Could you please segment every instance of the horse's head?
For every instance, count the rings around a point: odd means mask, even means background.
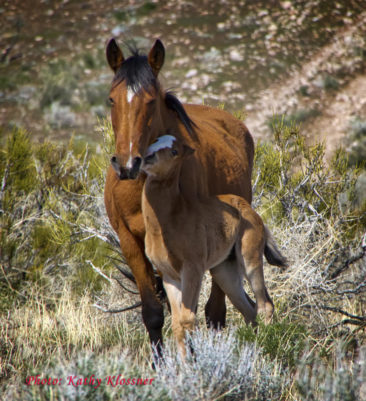
[[[183,160],[195,152],[193,149],[187,145],[181,140],[169,135],[165,135],[159,137],[153,144],[149,146],[143,159],[142,166],[142,170],[146,172],[148,176],[152,176],[161,181],[179,173]]]
[[[165,51],[162,42],[157,39],[147,56],[140,55],[137,50],[132,50],[132,54],[129,58],[125,59],[121,50],[114,39],[111,39],[107,46],[106,53],[108,62],[115,74],[109,97],[111,105],[111,114],[112,124],[115,136],[115,153],[111,160],[112,165],[121,179],[134,178],[138,175],[143,156],[151,143],[155,140],[157,136],[162,134],[163,126],[162,105],[165,101],[165,94],[161,91],[157,76],[164,62]]]

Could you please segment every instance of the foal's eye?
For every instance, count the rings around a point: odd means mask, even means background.
[[[108,102],[110,106],[114,106],[114,101],[110,96],[108,99]]]
[[[173,156],[177,156],[178,155],[178,151],[174,149],[173,150],[172,148],[171,153]]]

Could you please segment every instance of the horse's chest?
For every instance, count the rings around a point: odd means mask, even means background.
[[[166,245],[162,235],[157,232],[153,233],[148,231],[145,238],[145,250],[146,254],[151,262],[162,274],[166,274],[174,278],[179,278],[179,267],[175,260],[176,259],[172,253],[169,250]]]

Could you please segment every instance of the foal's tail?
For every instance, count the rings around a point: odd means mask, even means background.
[[[283,256],[278,248],[272,235],[270,231],[267,227],[268,226],[264,226],[265,232],[265,245],[264,254],[269,264],[281,267],[287,267],[288,265],[287,259]]]

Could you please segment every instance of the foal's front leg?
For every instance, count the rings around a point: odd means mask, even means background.
[[[181,349],[181,342],[184,341],[184,334],[182,338],[180,322],[180,313],[181,311],[182,297],[181,280],[177,280],[173,279],[166,275],[163,275],[163,283],[169,302],[171,310],[172,328],[173,334],[175,338],[178,343],[179,348]],[[184,342],[183,347],[184,349]]]
[[[187,331],[193,331],[195,325],[197,305],[202,281],[202,274],[192,269],[187,269],[183,268],[181,272],[181,280],[175,280],[164,275],[164,286],[171,306],[172,320],[172,327],[173,333],[177,341],[180,353],[184,359],[186,355],[185,336]]]
[[[203,273],[196,268],[192,265],[184,266],[181,274],[182,280],[182,301],[180,319],[180,323],[183,339],[184,340],[187,331],[192,332],[194,329],[196,321],[196,316],[197,308],[201,287],[203,277]],[[186,354],[186,347],[182,347],[184,348],[182,354],[184,358]]]

